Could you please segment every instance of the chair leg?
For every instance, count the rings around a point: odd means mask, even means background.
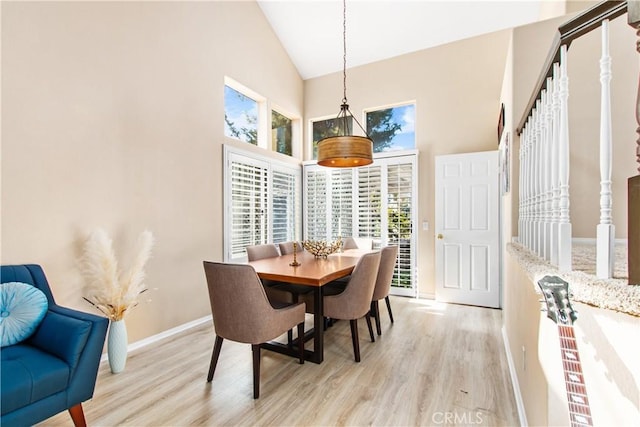
[[[81,403],[78,403],[78,404],[68,409],[69,412],[75,427],[86,427],[86,421],[84,416],[83,409]]]
[[[393,316],[390,304],[390,301],[388,296],[386,296],[385,299],[388,311],[390,317],[391,323],[395,323],[394,322]]]
[[[368,312],[365,316],[370,336],[371,342],[375,342],[375,339],[372,326],[370,315]]]
[[[357,319],[351,319],[350,322],[352,339],[355,359],[356,362],[360,362],[360,358],[359,343],[358,336]]]
[[[371,312],[374,316],[375,320],[377,335],[381,336],[381,325],[378,300],[372,301],[371,305],[372,307]]]
[[[259,398],[260,372],[260,344],[252,344],[253,362],[253,385],[254,393],[253,397],[255,399]]]
[[[288,341],[287,342],[289,347],[291,347],[293,344],[293,329],[291,329],[287,331],[287,337]],[[299,295],[296,293],[292,293],[292,300],[293,304],[295,304],[299,302]]]
[[[305,344],[304,337],[304,321],[299,324],[298,325],[298,336],[299,358],[299,362],[300,364],[304,364],[304,342]]]
[[[209,372],[207,378],[207,382],[211,382],[216,368],[218,359],[220,352],[223,340],[223,338],[219,336],[216,336],[214,347],[210,364]]]

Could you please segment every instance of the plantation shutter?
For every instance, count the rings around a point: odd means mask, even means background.
[[[320,169],[317,167],[305,167],[305,189],[304,193],[305,207],[305,217],[304,238],[308,240],[323,240],[327,238],[327,217],[328,213],[327,204],[327,175],[326,170]]]
[[[332,240],[336,240],[340,237],[349,236],[353,235],[353,174],[352,169],[340,169],[331,171],[331,208],[332,214],[330,218],[331,224],[330,234],[327,239]]]
[[[298,191],[297,187],[299,172],[290,170],[274,168],[272,174],[272,211],[273,223],[272,221],[273,236],[272,241],[275,243],[296,240],[296,218],[298,217],[297,198]]]
[[[371,166],[346,169],[330,169],[312,165],[304,165],[305,223],[305,238],[315,240],[335,240],[338,236],[345,237],[351,236],[372,239],[375,249],[388,245],[399,245],[399,252],[392,283],[392,293],[415,296],[416,237],[413,228],[417,215],[417,182],[416,153],[377,158]]]
[[[402,162],[395,164],[388,164],[387,169],[387,199],[388,227],[387,244],[399,246],[398,258],[392,282],[392,287],[403,288],[412,288],[414,281],[414,267],[415,250],[413,228],[413,214],[415,206],[413,182],[414,178],[414,164],[410,162]]]
[[[230,156],[230,196],[231,200],[230,207],[231,212],[230,219],[231,224],[230,237],[230,255],[231,261],[246,257],[245,246],[266,243],[268,232],[267,228],[269,211],[268,206],[267,188],[268,184],[268,164],[257,160],[240,156],[234,154]]]
[[[371,238],[374,243],[374,248],[380,248],[382,234],[381,236],[382,222],[381,224],[382,200],[381,194],[382,184],[381,166],[377,165],[358,169],[358,198],[357,202],[358,210],[358,222],[357,233],[358,237]]]
[[[243,262],[247,260],[245,246],[274,242],[275,243],[292,240],[299,236],[300,214],[300,166],[277,161],[252,153],[225,145],[224,223],[224,258],[226,262]]]

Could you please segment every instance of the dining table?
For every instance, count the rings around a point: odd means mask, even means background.
[[[308,251],[301,251],[296,253],[296,260],[299,265],[292,265],[295,258],[293,254],[261,259],[249,262],[261,279],[295,284],[312,288],[314,325],[312,330],[306,332],[302,340],[298,340],[298,345],[303,345],[307,339],[313,339],[313,350],[305,350],[305,359],[318,364],[323,362],[324,334],[323,293],[323,287],[330,282],[350,275],[361,256],[372,251],[368,250],[350,249],[323,257],[316,257]],[[272,341],[261,346],[266,349],[298,358],[298,353],[292,346]]]

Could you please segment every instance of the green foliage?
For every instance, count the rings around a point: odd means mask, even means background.
[[[248,142],[254,145],[257,145],[257,126],[236,128],[234,123],[229,119],[225,112],[225,122],[229,128],[230,136],[234,137],[241,140]],[[253,116],[247,114],[247,112],[243,112],[247,122],[251,125],[257,124],[257,117]]]
[[[292,155],[292,128],[291,119],[273,110],[272,115],[272,126],[273,140],[276,145],[276,151],[283,154]]]
[[[393,108],[375,111],[367,113],[367,131],[369,136],[373,142],[373,152],[382,152],[386,148],[390,146],[393,139],[398,132],[402,130],[402,125],[392,121]]]
[[[331,136],[335,136],[339,134],[340,130],[339,122],[337,118],[330,119],[322,120],[313,122],[312,130],[313,146],[313,159],[317,158],[317,145],[319,141],[323,139]],[[349,126],[351,123],[352,118],[349,118]]]
[[[411,213],[409,207],[404,207],[399,209],[388,208],[388,228],[389,238],[393,240],[406,239],[411,239],[411,230],[412,226],[411,221]]]

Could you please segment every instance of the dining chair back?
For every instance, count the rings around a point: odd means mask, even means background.
[[[336,295],[324,296],[324,316],[334,319],[350,320],[350,322],[355,361],[360,363],[360,355],[358,338],[357,321],[360,318],[365,317],[368,325],[371,340],[375,341],[371,324],[369,312],[380,261],[380,252],[373,252],[364,255],[359,259],[352,273],[349,281],[344,291]]]
[[[299,351],[299,362],[304,363],[304,327],[305,309],[304,304],[300,303],[277,309],[270,304],[264,289],[253,267],[249,265],[220,263],[204,261],[204,268],[208,287],[211,309],[216,337],[207,380],[211,382],[215,371],[223,340],[226,339],[238,342],[251,344],[253,353],[253,366],[254,398],[259,398],[260,358],[260,344],[273,340],[297,325],[298,331],[297,343]]]
[[[369,250],[373,249],[373,240],[368,238],[353,237],[349,236],[344,239],[342,248],[343,250],[354,249],[362,249]]]
[[[247,253],[248,259],[249,262],[267,258],[270,258],[280,256],[279,248],[274,244],[261,244],[259,245],[250,245],[245,248]]]
[[[297,241],[296,242],[292,241],[288,241],[290,242],[285,242],[279,243],[279,248],[280,252],[282,255],[286,255],[293,254],[294,250],[293,245],[295,242],[297,246],[296,248],[296,252],[300,253],[300,252],[304,251],[304,247],[302,246],[301,242]]]
[[[389,295],[394,272],[397,261],[398,250],[398,246],[394,245],[390,245],[381,249],[381,258],[373,294],[371,305],[371,314],[375,320],[377,334],[381,336],[381,328],[378,301],[384,298],[386,303],[391,323],[395,322],[394,321],[389,299]]]
[[[282,306],[284,304],[289,304],[293,302],[297,302],[296,296],[292,295],[289,289],[285,289],[282,285],[284,283],[271,280],[262,280],[262,283],[265,288],[269,301],[276,307]],[[252,245],[245,247],[249,262],[269,258],[277,257],[281,255],[277,245],[275,244],[261,244],[257,245]]]

